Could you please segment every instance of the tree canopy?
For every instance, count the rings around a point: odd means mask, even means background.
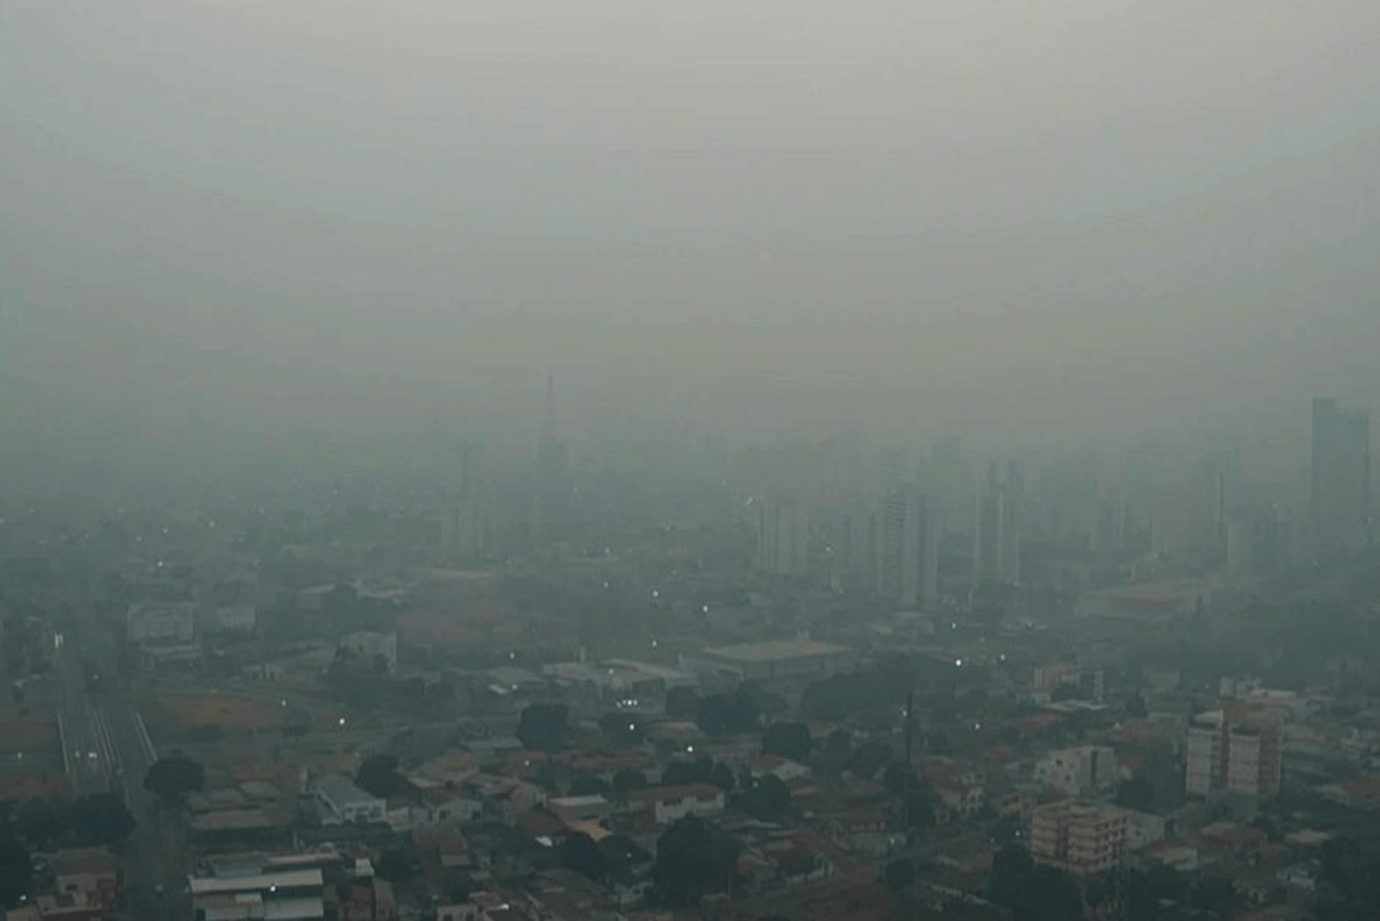
[[[399,795],[406,787],[406,781],[399,769],[398,759],[394,756],[385,754],[367,756],[360,765],[356,773],[355,782],[358,787],[376,797],[386,799]]]
[[[671,907],[682,907],[694,904],[702,896],[730,888],[735,878],[740,846],[736,840],[695,816],[688,816],[671,824],[659,837],[652,869],[652,880],[659,899]]]
[[[577,872],[597,882],[603,880],[608,870],[606,856],[588,834],[576,833],[566,837],[558,847],[558,857],[562,866],[567,869]]]
[[[199,763],[179,754],[160,759],[151,765],[144,779],[143,786],[167,802],[179,802],[188,794],[202,790],[205,782],[205,768]]]
[[[527,706],[521,713],[516,735],[527,749],[547,751],[558,750],[566,744],[568,729],[569,708],[562,704],[538,703]]]
[[[760,711],[755,693],[749,688],[741,687],[734,692],[713,694],[700,699],[696,717],[699,727],[707,734],[713,736],[735,735],[751,732],[757,729]]]
[[[1082,898],[1077,886],[1066,874],[1052,868],[1036,864],[1025,849],[1015,844],[1007,844],[995,854],[988,878],[987,891],[989,901],[1011,910],[1013,921],[1066,921],[1083,916]]]
[[[33,871],[29,852],[20,842],[12,838],[2,838],[0,842],[0,908],[6,909],[16,907],[29,893],[32,882]]]
[[[767,774],[754,780],[736,796],[733,802],[734,807],[755,818],[764,821],[775,821],[783,819],[789,815],[791,806],[791,794],[786,784],[774,775]]]
[[[635,768],[625,768],[616,772],[613,776],[611,785],[613,790],[620,791],[643,789],[649,785],[645,773]]]
[[[762,749],[765,754],[772,754],[802,762],[808,762],[811,752],[812,742],[808,725],[800,722],[774,722],[764,731],[762,742]]]

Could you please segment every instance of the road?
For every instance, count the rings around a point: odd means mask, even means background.
[[[106,699],[99,709],[114,745],[121,768],[120,789],[137,824],[124,854],[126,889],[133,918],[169,921],[187,916],[186,908],[177,904],[185,879],[186,868],[183,824],[180,811],[162,809],[157,798],[142,787],[142,781],[157,755],[139,714],[117,694]]]
[[[65,625],[63,644],[56,655],[61,691],[61,722],[65,760],[75,795],[108,792],[121,794],[137,825],[121,854],[130,917],[144,921],[180,921],[189,911],[180,903],[186,868],[182,814],[162,809],[156,797],[143,788],[143,779],[157,755],[139,713],[132,708],[114,676],[103,676],[98,686],[87,686],[83,658],[99,664],[115,661],[113,643],[98,629],[74,622]]]
[[[100,714],[92,705],[92,697],[86,689],[82,657],[71,644],[65,643],[57,653],[57,670],[60,689],[59,721],[64,763],[75,797],[111,791],[110,778],[115,766],[112,761],[114,754]]]

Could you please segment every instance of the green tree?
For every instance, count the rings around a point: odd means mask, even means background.
[[[33,872],[30,855],[24,846],[18,841],[12,838],[0,839],[0,908],[8,909],[16,907],[29,895]]]
[[[731,768],[721,762],[716,762],[710,772],[708,782],[727,793],[733,790],[736,784],[736,779]]]
[[[825,745],[825,752],[832,756],[846,759],[852,752],[852,737],[850,732],[844,728],[832,730],[827,739]]]
[[[521,713],[517,730],[517,736],[525,747],[532,750],[551,751],[562,749],[566,743],[568,728],[569,708],[562,704],[540,703],[527,706]]]
[[[662,779],[662,784],[668,786],[679,786],[712,782],[714,763],[709,757],[703,757],[692,760],[682,759],[674,760],[668,763],[663,770]]]
[[[752,689],[741,688],[730,694],[714,694],[700,699],[697,716],[697,723],[706,734],[713,736],[735,735],[750,732],[757,728],[760,710]]]
[[[633,746],[642,743],[645,738],[645,732],[641,722],[627,713],[611,712],[602,716],[599,721],[600,728],[610,743],[617,746]]]
[[[914,861],[907,859],[895,859],[888,863],[883,872],[883,882],[886,887],[894,892],[902,891],[915,883],[918,875]]]
[[[1209,876],[1200,880],[1192,889],[1191,900],[1194,906],[1224,919],[1230,916],[1235,899],[1234,886],[1230,878],[1218,876]]]
[[[699,694],[693,688],[685,687],[672,688],[667,694],[665,707],[666,715],[671,718],[681,720],[694,719],[698,716],[700,699]]]
[[[180,802],[187,794],[201,790],[205,782],[205,768],[199,763],[179,754],[164,758],[161,758],[150,766],[143,783],[144,787],[168,803]]]
[[[867,742],[853,750],[850,768],[855,775],[862,777],[873,777],[894,759],[893,751],[890,745],[884,742],[874,740]]]
[[[647,788],[648,780],[644,772],[634,768],[624,768],[614,774],[612,780],[612,788],[616,791],[626,791]]]
[[[1065,874],[1052,868],[1035,864],[1026,849],[1011,843],[995,853],[988,878],[987,891],[989,900],[1011,910],[1013,921],[1068,921],[1083,917],[1083,901],[1077,885]]]
[[[1052,693],[1050,699],[1054,702],[1060,702],[1078,699],[1081,695],[1081,690],[1078,683],[1073,681],[1061,683]]]
[[[358,787],[376,797],[386,799],[400,795],[406,788],[407,782],[399,770],[399,762],[395,756],[384,754],[367,756],[361,763],[356,773],[355,782]]]
[[[695,816],[689,816],[673,822],[659,838],[651,874],[656,893],[661,901],[672,907],[683,907],[695,903],[701,896],[729,889],[735,878],[740,847],[734,839]]]
[[[590,773],[582,773],[573,779],[568,790],[568,795],[575,796],[601,795],[610,791],[610,785],[597,775]]]
[[[770,725],[763,734],[762,749],[765,754],[772,754],[802,762],[809,762],[812,743],[808,726],[800,722],[775,722]]]
[[[558,847],[558,856],[562,866],[567,869],[577,872],[597,882],[602,881],[607,873],[607,862],[604,854],[589,835],[582,833],[576,833],[566,837]]]
[[[107,846],[116,846],[126,841],[136,826],[136,821],[121,798],[115,794],[106,793],[83,796],[74,801],[70,815],[73,833],[83,840]]]
[[[405,882],[416,876],[420,871],[420,864],[414,849],[408,845],[401,845],[384,849],[375,867],[375,872],[378,877],[394,884]]]
[[[762,821],[774,821],[784,819],[789,815],[791,807],[791,796],[790,791],[783,781],[770,773],[756,779],[735,798],[734,807],[747,814]]]
[[[1126,780],[1119,783],[1116,792],[1117,804],[1125,808],[1141,811],[1148,811],[1153,808],[1155,796],[1153,783],[1148,776],[1139,773]]]
[[[934,797],[926,787],[914,791],[907,796],[905,803],[905,818],[908,829],[925,830],[935,827],[936,822],[936,814]]]

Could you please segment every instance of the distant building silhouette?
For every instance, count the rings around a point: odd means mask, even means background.
[[[942,536],[942,520],[935,507],[914,486],[902,485],[892,490],[882,501],[876,517],[876,572],[875,589],[878,597],[906,606],[937,601],[939,547]]]
[[[807,567],[808,517],[805,508],[796,496],[776,494],[759,503],[756,525],[757,539],[756,561],[758,570],[767,574],[781,576],[804,576]]]
[[[1024,472],[1020,463],[1013,460],[1002,462],[992,460],[989,465],[987,476],[978,489],[975,505],[973,580],[975,586],[990,583],[1013,585],[1019,583],[1021,574],[1020,546],[1023,528],[1024,488]]]
[[[554,375],[548,374],[543,420],[538,440],[536,462],[536,481],[534,495],[534,536],[540,540],[556,539],[563,535],[569,523],[568,518],[570,503],[569,457],[568,445],[560,439],[555,416]]]
[[[492,523],[488,504],[484,501],[483,477],[478,447],[467,440],[461,446],[458,485],[448,493],[443,502],[441,526],[442,549],[456,561],[470,561],[487,558],[492,555]]]
[[[1370,491],[1370,421],[1368,413],[1363,409],[1339,407],[1333,398],[1318,398],[1313,401],[1312,412],[1309,503],[1311,523],[1318,558],[1326,560],[1343,558],[1366,547],[1369,541]]]

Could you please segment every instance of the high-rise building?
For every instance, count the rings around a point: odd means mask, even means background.
[[[1020,582],[1020,559],[1024,503],[1024,472],[1019,462],[1013,460],[1002,463],[994,460],[989,465],[987,476],[979,488],[975,505],[973,580],[975,586],[990,583],[1013,585]]]
[[[763,573],[780,576],[800,576],[805,574],[807,566],[808,532],[808,516],[806,510],[797,497],[788,495],[775,495],[759,503],[757,521],[757,568]]]
[[[1190,723],[1186,746],[1185,789],[1190,796],[1207,797],[1222,794],[1233,794],[1261,799],[1276,795],[1280,786],[1282,759],[1282,731],[1277,714],[1254,709],[1245,701],[1229,699],[1223,701],[1222,709],[1198,715]]]
[[[492,553],[492,528],[487,506],[483,498],[478,447],[466,440],[461,447],[458,484],[447,492],[443,500],[441,523],[442,549],[456,560],[473,560],[485,558]]]
[[[882,500],[876,516],[875,560],[876,564],[876,594],[882,598],[902,605],[931,604],[938,598],[939,547],[942,535],[942,516],[913,486],[903,485],[895,488]]]
[[[1313,535],[1319,559],[1342,559],[1366,547],[1370,538],[1370,422],[1368,413],[1364,409],[1340,407],[1331,397],[1313,400],[1312,413],[1309,502]]]
[[[1035,861],[1080,876],[1103,872],[1118,867],[1127,852],[1130,822],[1127,811],[1111,807],[1078,803],[1073,800],[1064,800],[1037,807],[1033,810],[1031,824],[1030,854]]]
[[[1236,578],[1246,579],[1276,575],[1290,568],[1294,563],[1295,532],[1291,522],[1280,509],[1273,507],[1239,514],[1228,526],[1226,556],[1228,573]]]
[[[543,421],[538,441],[536,463],[536,480],[534,496],[534,535],[541,539],[551,539],[561,536],[568,524],[570,490],[568,445],[560,439],[555,418],[554,377],[548,375]]]

